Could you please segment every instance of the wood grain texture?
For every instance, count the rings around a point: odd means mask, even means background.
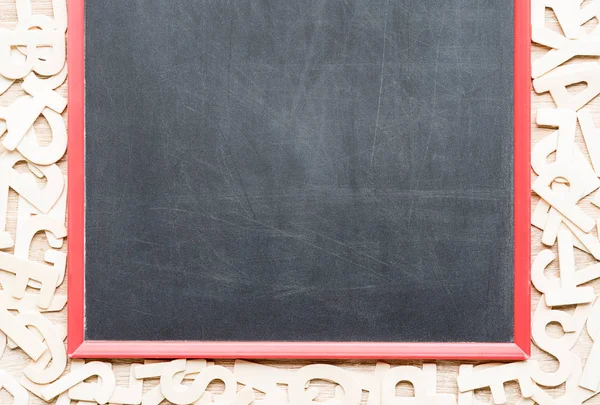
[[[460,362],[438,362],[438,392],[457,394],[456,378]],[[7,349],[0,361],[0,368],[8,371],[12,375],[19,379],[25,367],[30,361],[22,351]],[[534,123],[536,108],[555,106],[549,94],[539,95],[533,94],[532,105],[533,109],[532,126],[532,145],[552,131],[548,129],[537,128]],[[17,19],[14,0],[0,0],[0,28],[13,28]],[[342,362],[329,363],[360,372],[371,372],[374,368],[375,362]],[[39,233],[33,241],[31,256],[33,260],[41,260],[46,246],[45,236]],[[586,359],[592,343],[587,332],[583,332],[574,350],[582,359]],[[114,362],[114,366],[119,384],[127,384],[130,361],[120,360]],[[16,222],[17,196],[11,189],[8,218],[8,230],[14,234]],[[543,369],[547,371],[553,370],[557,367],[556,362],[552,357],[533,347],[533,358],[543,363]],[[0,97],[0,106],[7,106],[16,98],[25,94],[17,83]],[[32,0],[34,12],[52,16],[51,5],[49,0]],[[541,231],[533,229],[531,242],[533,259],[544,247],[541,243]],[[264,364],[293,369],[308,364],[308,362],[286,361],[269,361]],[[596,262],[591,256],[575,250],[577,269]],[[40,118],[37,123],[38,134],[45,142],[49,141],[50,133],[46,122]],[[322,381],[314,384],[323,387],[319,400],[333,398],[334,387]],[[516,383],[508,383],[507,389],[510,405],[520,397]],[[596,98],[590,106],[596,123],[600,126],[600,98]],[[54,323],[66,323],[66,310],[59,313],[50,313],[45,315]],[[591,205],[588,198],[581,203],[585,211],[597,218],[600,214],[599,209]],[[476,394],[483,403],[491,403],[490,390],[483,390]],[[400,395],[410,395],[411,387],[406,384],[400,384],[398,388]],[[158,380],[147,380],[143,383],[145,392],[158,384]],[[587,156],[587,151],[578,127],[577,143]],[[0,390],[0,404],[10,403],[10,398],[6,392]],[[65,174],[69,157],[65,156],[58,164]],[[546,51],[540,47],[533,46],[534,59]],[[557,28],[555,16],[548,14],[548,24]],[[29,403],[36,405],[46,403],[33,395]],[[60,294],[66,294],[67,285],[66,280],[57,292]],[[586,404],[600,404],[600,395],[590,400]],[[533,290],[533,309],[539,299],[539,294]],[[558,394],[563,393],[563,386],[548,391]],[[58,91],[66,97],[67,89],[66,83]],[[219,365],[232,366],[233,361],[218,361]],[[593,283],[596,293],[600,295],[600,282]],[[421,364],[418,362],[390,362],[395,365],[406,364]],[[557,272],[557,260],[550,267],[550,271]],[[217,391],[221,388],[217,383],[210,388]],[[536,205],[538,197],[532,196],[532,204]],[[561,335],[557,328],[551,332]],[[67,251],[67,243],[62,250]],[[552,249],[556,253],[556,246]]]

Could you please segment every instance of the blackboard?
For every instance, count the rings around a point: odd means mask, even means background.
[[[181,0],[87,1],[83,7],[82,82],[71,86],[83,96],[81,171],[81,204],[72,199],[83,216],[81,227],[81,275],[81,290],[82,342],[211,342],[446,343],[515,344],[517,311],[529,312],[529,307],[515,309],[518,262],[528,267],[530,258],[516,252],[516,229],[527,232],[529,226],[517,223],[517,199],[528,209],[528,193],[518,195],[516,184],[519,171],[527,178],[529,169],[517,166],[517,135],[528,145],[528,133],[516,127],[518,113],[528,115],[528,102],[515,110],[518,73],[515,69],[518,7],[508,0],[297,0],[293,1]]]

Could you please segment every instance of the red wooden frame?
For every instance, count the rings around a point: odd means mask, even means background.
[[[68,202],[69,255],[68,290],[68,354],[74,358],[180,358],[184,357],[229,358],[297,358],[330,359],[334,358],[375,359],[398,358],[406,359],[509,360],[522,360],[528,358],[530,353],[530,127],[530,0],[515,0],[514,73],[514,297],[514,343],[393,343],[275,342],[135,341],[89,341],[84,339],[84,222],[84,4],[84,0],[69,0],[68,37],[69,89],[69,156],[68,175],[69,179]]]

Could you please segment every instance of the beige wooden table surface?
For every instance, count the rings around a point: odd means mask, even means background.
[[[460,362],[438,362],[438,392],[457,394],[456,378]],[[19,379],[29,359],[21,350],[7,350],[0,361],[0,367]],[[17,20],[15,0],[0,0],[0,28],[13,28]],[[542,361],[544,371],[551,371],[557,369],[557,361],[552,357],[533,347],[533,358]],[[349,369],[368,372],[373,370],[375,362],[341,361],[332,363]],[[532,115],[535,116],[536,109],[542,107],[556,107],[548,94],[538,95],[532,92]],[[591,340],[584,330],[574,350],[582,359],[586,359],[591,346]],[[14,233],[16,222],[17,197],[11,189],[8,217],[8,230]],[[45,236],[40,233],[34,239],[31,256],[35,260],[41,260],[46,246]],[[119,383],[126,384],[130,361],[118,360],[113,362]],[[0,107],[7,106],[17,97],[25,94],[18,83],[0,98]],[[34,13],[44,14],[52,16],[51,0],[32,0]],[[544,248],[540,241],[542,232],[532,227],[532,259]],[[263,363],[279,367],[294,368],[308,364],[308,362],[288,361],[267,361]],[[597,262],[590,256],[575,249],[577,268]],[[332,385],[318,381],[314,384],[322,387],[322,394],[316,399],[323,400],[333,397],[334,389]],[[532,145],[552,131],[536,127],[532,116]],[[517,383],[506,383],[510,405],[520,397]],[[42,140],[48,142],[50,138],[50,132],[44,120],[39,119],[37,124],[41,129],[38,133]],[[66,324],[66,310],[59,313],[50,313],[45,315],[54,323]],[[591,105],[595,121],[600,124],[600,96]],[[484,403],[491,403],[490,390],[481,390],[476,396]],[[399,384],[398,389],[399,395],[411,395],[412,387],[408,384]],[[600,210],[590,205],[588,201],[584,201],[583,206],[586,211],[592,212],[595,218],[600,215]],[[5,391],[0,391],[0,405],[11,403],[12,399]],[[578,127],[577,142],[583,152],[588,153]],[[533,46],[532,53],[534,58],[546,51],[542,47]],[[68,158],[66,155],[58,164],[66,174]],[[32,394],[30,404],[41,404],[46,403]],[[534,309],[540,294],[532,289],[533,305]],[[556,27],[556,20],[549,12],[547,18],[550,25]],[[67,285],[66,280],[57,292],[66,295]],[[144,391],[157,384],[157,381],[145,382]],[[600,404],[600,395],[587,402],[587,404]],[[421,362],[411,362],[391,361],[392,364],[421,364]],[[564,390],[564,386],[549,391],[560,395]],[[559,336],[563,333],[557,326],[551,332]],[[66,84],[59,89],[60,93],[66,96],[67,92]],[[216,363],[228,366],[232,365],[233,361],[220,361]],[[596,294],[600,294],[600,282],[594,284]],[[551,271],[557,271],[556,260],[550,267]],[[537,197],[532,195],[532,207],[537,201]],[[218,391],[219,385],[215,384],[210,388]],[[67,251],[67,243],[62,250]],[[556,252],[556,246],[552,249]]]

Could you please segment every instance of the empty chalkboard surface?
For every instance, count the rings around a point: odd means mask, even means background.
[[[69,29],[70,97],[70,181],[69,352],[74,357],[206,357],[525,358],[529,349],[529,6],[526,1],[468,0],[175,0],[95,1],[71,0]]]

